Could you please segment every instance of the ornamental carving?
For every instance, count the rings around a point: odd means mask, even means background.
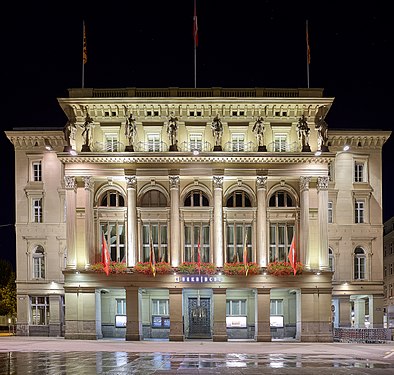
[[[266,189],[267,187],[267,176],[257,176],[257,180],[256,181],[258,190],[259,189]]]
[[[301,176],[299,182],[300,188],[300,192],[301,192],[309,190],[309,182],[310,184],[311,177],[307,176]]]
[[[86,176],[82,178],[85,184],[85,190],[88,190],[93,191],[94,185],[94,181],[92,176]]]
[[[72,190],[76,190],[77,184],[76,185],[76,180],[74,176],[66,176],[64,177],[65,185],[65,189]]]
[[[317,182],[317,189],[318,191],[323,190],[328,190],[329,177],[318,177]]]
[[[179,176],[175,175],[171,176],[169,176],[170,186],[170,188],[179,188],[180,178]]]
[[[218,188],[222,189],[223,187],[223,178],[224,180],[223,176],[213,176],[213,178],[214,188]]]
[[[127,185],[127,189],[134,188],[135,190],[137,181],[136,176],[127,176],[125,177]]]

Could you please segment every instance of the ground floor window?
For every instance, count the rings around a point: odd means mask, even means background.
[[[210,254],[210,246],[209,225],[201,223],[187,223],[184,228],[184,260],[187,262],[198,262],[198,252],[200,246],[200,258],[201,262],[209,262]]]
[[[283,300],[281,299],[271,299],[270,302],[270,315],[283,315]]]
[[[227,300],[226,305],[226,315],[229,316],[233,316],[246,315],[246,300]]]
[[[31,324],[34,325],[47,325],[49,322],[49,297],[32,296],[30,297],[31,307]]]
[[[118,315],[126,315],[126,300],[124,299],[116,299],[116,311]]]
[[[169,327],[170,323],[169,312],[169,300],[167,299],[152,299],[152,327],[157,328]]]

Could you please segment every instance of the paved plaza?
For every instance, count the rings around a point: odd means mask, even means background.
[[[194,374],[320,374],[394,374],[394,342],[383,344],[333,343],[324,344],[320,343],[278,342],[261,343],[245,341],[235,341],[220,343],[209,341],[187,341],[183,342],[151,341],[134,342],[112,339],[106,339],[94,341],[76,340],[66,340],[62,338],[28,337],[0,337],[0,374],[50,374]]]

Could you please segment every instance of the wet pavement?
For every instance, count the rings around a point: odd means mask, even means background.
[[[0,337],[0,375],[7,374],[61,375],[66,374],[149,374],[294,374],[394,374],[394,343],[380,344],[330,343],[303,343],[271,342],[267,343],[247,342],[237,342],[215,343],[211,341],[189,341],[183,342],[153,341],[127,342],[123,340],[99,340],[95,341],[73,340],[66,340],[62,338]]]

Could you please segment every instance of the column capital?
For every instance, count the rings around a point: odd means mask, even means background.
[[[132,175],[134,176],[125,176],[126,181],[127,185],[127,189],[134,188],[136,188],[136,185],[137,181],[136,176]]]
[[[64,176],[65,185],[65,189],[68,190],[74,190],[76,191],[77,186],[76,182],[76,178],[73,176]]]
[[[84,185],[85,190],[93,191],[94,187],[94,181],[92,176],[85,176],[81,178],[84,180],[85,187]]]
[[[215,188],[217,188],[222,189],[223,187],[223,181],[224,177],[222,176],[213,176],[214,189]]]
[[[257,188],[260,189],[266,189],[267,187],[267,176],[257,176],[256,180]]]
[[[179,175],[170,175],[169,178],[170,183],[170,187],[171,189],[174,188],[179,188],[180,180],[180,179]]]
[[[328,190],[329,177],[325,176],[323,177],[318,177],[317,182],[317,190],[319,191]]]
[[[311,180],[311,177],[307,176],[300,176],[299,182],[300,188],[300,192],[306,191],[309,190],[309,184]]]

